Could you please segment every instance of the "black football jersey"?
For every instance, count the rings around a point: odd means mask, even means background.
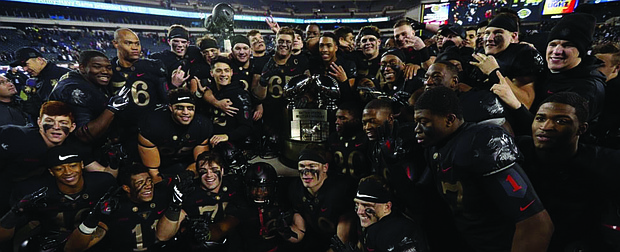
[[[63,80],[59,81],[50,96],[50,100],[61,101],[71,106],[72,111],[78,128],[84,125],[100,116],[106,108],[111,92],[108,87],[88,82],[78,71],[70,71]]]
[[[309,63],[306,57],[301,55],[297,56],[291,55],[288,60],[284,65],[278,65],[271,57],[262,70],[260,81],[262,85],[267,87],[267,95],[263,103],[265,105],[275,103],[280,103],[285,100],[284,92],[284,88],[291,78],[303,74],[309,69]],[[265,109],[265,113],[269,110]]]
[[[213,108],[213,128],[214,134],[227,134],[230,142],[237,144],[242,143],[252,132],[252,107],[250,94],[242,89],[241,85],[234,81],[227,86],[222,86],[220,90],[214,90],[214,95],[217,100],[230,99],[232,102],[232,106],[239,109],[233,117],[227,115],[219,109]]]
[[[364,131],[360,129],[352,136],[341,136],[336,133],[333,133],[328,140],[329,144],[334,160],[334,161],[330,170],[350,176],[358,180],[371,174],[372,170],[370,159],[367,154],[369,153],[369,141]]]
[[[201,144],[212,136],[213,132],[213,127],[211,121],[203,115],[196,113],[193,119],[189,125],[182,125],[175,122],[171,117],[171,112],[167,109],[157,110],[150,114],[140,126],[140,134],[154,144],[158,148],[160,156],[160,168],[166,169],[168,167],[175,164],[182,163],[186,166],[194,162],[193,150],[196,146]]]
[[[97,247],[105,248],[109,251],[148,251],[157,241],[155,234],[157,223],[164,213],[171,201],[171,193],[169,185],[165,183],[156,183],[153,188],[153,199],[148,202],[135,203],[130,200],[123,190],[122,194],[119,198],[118,208],[112,212],[109,216],[104,216],[101,221],[107,225],[108,229],[104,238]]]
[[[425,252],[430,251],[422,228],[416,223],[409,219],[397,213],[391,213],[375,223],[371,225],[364,230],[363,242],[364,252],[380,252],[403,251],[408,251]]]
[[[46,195],[42,202],[41,206],[27,211],[27,218],[31,221],[35,220],[40,222],[41,231],[37,237],[44,237],[48,235],[59,235],[62,237],[67,237],[86,217],[90,210],[109,189],[116,184],[115,178],[108,173],[102,172],[83,172],[84,187],[79,193],[68,195],[61,192],[57,187],[55,178],[47,176],[33,179],[25,181],[17,185],[13,193],[11,202],[14,204],[25,196],[43,187],[48,187]]]
[[[457,228],[466,240],[474,249],[482,251],[510,251],[516,223],[536,214],[544,209],[542,204],[527,176],[518,163],[521,157],[520,152],[513,140],[503,129],[497,126],[487,124],[473,125],[466,123],[441,146],[436,146],[428,149],[427,156],[430,168],[435,175],[437,189],[452,210]]]
[[[249,59],[250,63],[249,67],[248,68],[244,68],[242,63],[236,61],[233,58],[231,67],[233,71],[232,79],[231,84],[237,84],[241,85],[242,88],[247,91],[250,90],[250,87],[252,83],[253,76],[252,71],[254,62],[253,59]]]
[[[154,53],[150,56],[151,59],[158,60],[165,66],[165,79],[167,84],[167,88],[170,89],[176,88],[172,84],[171,80],[172,72],[180,66],[183,71],[188,75],[188,70],[191,76],[195,75],[189,71],[194,63],[198,63],[202,55],[199,48],[195,46],[188,46],[185,55],[182,57],[177,56],[176,54],[168,49],[160,52]]]
[[[164,66],[160,61],[148,59],[141,59],[137,61],[129,68],[124,68],[118,64],[118,58],[112,59],[113,73],[111,84],[117,92],[120,88],[125,87],[130,89],[129,96],[129,104],[122,113],[114,118],[120,120],[123,126],[133,128],[133,132],[136,133],[137,125],[143,120],[145,115],[152,111],[159,105],[163,105],[168,103],[167,94],[167,89],[165,86],[165,77],[166,71]]]
[[[306,230],[303,242],[305,248],[309,248],[309,251],[324,251],[329,248],[330,240],[336,232],[336,230],[340,217],[353,212],[353,195],[352,188],[344,177],[335,174],[328,176],[315,196],[311,195],[299,179],[291,183],[289,191],[289,199],[295,212],[300,214],[303,218],[306,226]]]

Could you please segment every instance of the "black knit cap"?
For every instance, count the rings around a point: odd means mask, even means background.
[[[61,145],[50,148],[47,152],[46,155],[45,163],[48,168],[51,168],[60,165],[70,163],[74,163],[81,162],[82,160],[79,153],[76,149],[66,145]]]
[[[206,39],[202,40],[199,46],[201,51],[206,49],[215,48],[219,48],[217,44],[217,41],[214,39],[208,38],[210,39]]]
[[[587,50],[591,47],[593,40],[593,36],[595,28],[596,19],[593,15],[584,13],[574,13],[565,16],[553,27],[549,35],[547,42],[548,43],[553,40],[557,39],[562,40],[566,40],[572,42],[579,51],[579,57],[583,57],[587,54]]]
[[[173,27],[169,30],[168,37],[170,39],[178,38],[182,38],[188,40],[189,40],[189,32],[185,29],[182,27]]]
[[[169,104],[172,105],[179,103],[190,103],[195,105],[196,104],[196,100],[194,94],[186,88],[177,88],[177,89],[170,90],[168,95],[169,99]]]
[[[506,30],[510,32],[517,32],[518,30],[518,25],[516,21],[511,17],[505,14],[503,15],[500,14],[495,17],[491,20],[487,26],[488,27],[492,27],[501,28]]]
[[[242,43],[247,45],[250,46],[250,42],[246,36],[240,35],[236,35],[231,38],[231,46],[233,47],[238,43]]]
[[[361,200],[368,202],[379,203],[386,203],[392,200],[391,194],[384,182],[376,176],[370,176],[362,179],[359,183],[357,191],[355,198]]]
[[[390,49],[381,55],[382,58],[388,55],[393,55],[397,57],[403,62],[405,62],[405,58],[406,58],[404,53],[402,50],[395,48],[391,48],[393,49]]]

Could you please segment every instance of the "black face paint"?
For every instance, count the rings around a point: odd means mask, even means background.
[[[54,125],[52,124],[44,124],[42,125],[44,132],[46,132],[50,129],[54,127]]]
[[[70,132],[70,128],[65,126],[62,126],[60,127],[61,129],[65,134],[66,135],[68,135]]]
[[[54,128],[54,124],[43,123],[45,124],[42,125],[44,132],[50,131],[49,130],[53,128]],[[60,128],[67,136],[70,132],[70,128],[65,126],[60,126]]]
[[[501,36],[497,35],[499,36],[494,36],[493,40],[495,45],[495,46],[500,47],[498,46],[503,45],[503,43],[505,43],[503,36]]]
[[[319,174],[319,170],[306,168],[305,169],[299,170],[300,175],[305,175],[309,174],[317,177],[318,179]]]
[[[367,208],[363,211],[365,211],[365,215],[366,214],[370,217],[376,217],[376,213],[374,209],[370,208]]]
[[[218,178],[219,181],[222,181],[222,177],[221,170],[218,169],[218,170],[212,172],[215,173]]]

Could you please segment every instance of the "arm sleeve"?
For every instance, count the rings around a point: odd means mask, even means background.
[[[480,185],[495,204],[500,212],[515,222],[523,220],[545,209],[544,208],[537,195],[528,177],[517,162],[520,158],[520,152],[512,137],[498,127],[486,127],[479,130],[472,142],[472,154],[476,154],[473,160],[475,169],[474,171],[480,179]]]
[[[531,135],[531,126],[534,119],[534,115],[522,104],[521,107],[515,110],[508,108],[508,105],[503,107],[506,108],[505,113],[508,121],[513,130],[515,135]]]
[[[168,83],[168,80],[166,76],[167,75],[167,71],[164,64],[159,60],[155,60],[154,63],[153,70],[154,68],[154,73],[156,73],[156,85],[155,87],[157,91],[157,93],[161,100],[163,104],[167,104],[169,103],[168,99],[168,95],[167,95],[169,88],[168,84],[172,85],[173,84]]]
[[[515,162],[506,169],[494,173],[490,173],[483,175],[481,182],[490,197],[495,203],[503,215],[511,219],[516,223],[520,221],[528,218],[544,210],[542,203],[536,193],[529,179],[518,163]]]
[[[252,130],[252,119],[251,117],[252,113],[252,109],[250,106],[249,96],[246,96],[248,102],[239,102],[239,106],[234,106],[240,109],[234,116],[234,120],[236,120],[237,127],[229,132],[227,134],[230,142],[236,142],[245,138],[251,134]]]

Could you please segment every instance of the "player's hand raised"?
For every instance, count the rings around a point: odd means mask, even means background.
[[[124,110],[128,105],[129,103],[129,98],[130,88],[123,86],[121,90],[114,96],[110,98],[109,103],[108,101],[107,109],[116,114],[117,113]]]

